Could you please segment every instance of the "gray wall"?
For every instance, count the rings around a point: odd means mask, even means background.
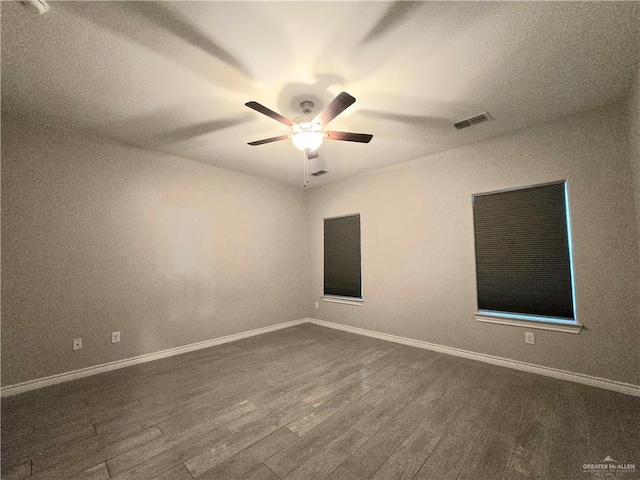
[[[24,128],[5,121],[2,128],[2,385],[10,384],[306,317],[308,294],[307,240],[305,191],[295,188],[174,157],[158,154],[60,130]],[[72,352],[72,338],[83,337],[84,349]],[[121,330],[122,342],[111,345],[110,331]]]
[[[320,301],[320,309],[313,312],[316,318],[439,344],[640,385],[638,350],[640,308],[638,304],[638,234],[634,214],[634,189],[626,105],[615,105],[477,144],[456,149],[309,191],[309,224],[312,301]],[[476,293],[471,194],[564,179],[568,181],[573,234],[578,319],[588,328],[579,335],[535,330],[536,345],[524,344],[524,328],[482,323],[475,321]],[[364,306],[354,306],[322,302],[322,218],[361,212]]]
[[[3,124],[2,134],[2,385],[10,384],[231,334],[308,316],[445,345],[640,385],[637,345],[640,318],[638,248],[640,242],[633,204],[640,210],[636,180],[640,186],[640,98],[637,94],[629,104],[612,106],[326,186],[306,191],[237,173],[65,131]],[[471,194],[561,179],[569,180],[579,320],[588,328],[579,335],[536,330],[536,346],[524,345],[523,328],[476,323],[473,315],[476,308]],[[357,212],[362,214],[364,307],[322,303],[322,218]],[[111,345],[110,331],[122,330],[122,343]],[[71,340],[83,336],[84,349],[72,352]],[[310,307],[319,300],[320,310]]]

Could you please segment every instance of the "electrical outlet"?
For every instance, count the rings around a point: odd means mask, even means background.
[[[116,343],[120,342],[120,331],[113,331],[111,337],[111,341],[112,343]]]
[[[77,338],[73,340],[73,348],[74,352],[76,350],[82,349],[82,338]]]
[[[319,303],[317,302],[315,302],[315,309],[319,309]]]
[[[528,344],[535,344],[534,332],[525,332],[525,342]]]

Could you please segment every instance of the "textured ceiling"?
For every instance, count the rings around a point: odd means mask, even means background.
[[[101,135],[118,141],[300,186],[302,182],[302,155],[288,140],[251,148],[246,142],[287,133],[286,127],[243,106],[253,99],[292,119],[300,115],[299,102],[308,98],[321,108],[343,89],[357,98],[357,102],[331,123],[331,129],[374,134],[371,144],[324,141],[317,164],[331,173],[312,180],[311,187],[421,157],[598,106],[629,94],[639,56],[640,2],[282,2],[74,2],[52,2],[48,14],[35,17],[15,2],[2,3],[2,123],[15,119],[40,124],[49,124]],[[450,123],[486,110],[494,120],[458,132]]]

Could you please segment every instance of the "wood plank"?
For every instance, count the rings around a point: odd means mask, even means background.
[[[368,437],[357,430],[351,429],[340,435],[326,445],[316,454],[310,457],[283,478],[287,480],[311,480],[324,477],[332,471],[366,442]]]
[[[73,441],[77,438],[82,439],[95,435],[96,432],[91,423],[87,421],[81,422],[74,422],[73,425],[65,425],[61,427],[52,427],[45,429],[40,429],[22,433],[17,435],[11,435],[3,433],[2,443],[3,453],[5,453],[9,450],[18,449],[25,447],[30,450],[36,445],[58,442],[65,443]]]
[[[550,426],[534,421],[523,423],[516,437],[506,466],[502,478],[506,480],[517,478],[542,479],[547,471],[551,438]]]
[[[193,480],[193,477],[189,473],[185,466],[182,464],[180,464],[160,475],[154,478],[153,480]]]
[[[230,407],[245,400],[249,396],[270,387],[263,382],[253,383],[249,382],[233,388],[228,388],[193,397],[185,398],[181,402],[149,407],[145,407],[142,411],[102,423],[97,423],[96,428],[99,433],[132,432],[168,421],[180,415],[202,408],[212,409]]]
[[[241,477],[266,460],[298,440],[298,436],[285,428],[281,428],[230,458],[211,470],[198,477],[201,480],[232,479],[236,479]]]
[[[20,480],[28,477],[31,475],[32,467],[31,461],[30,460],[21,464],[13,466],[8,466],[3,462],[2,467],[1,480]]]
[[[524,413],[531,390],[516,383],[512,383],[505,391],[500,394],[493,412],[486,423],[486,427],[512,437],[517,434],[522,416]]]
[[[413,363],[409,367],[396,372],[393,376],[383,383],[383,385],[390,386],[394,388],[401,388],[410,383],[429,383],[442,374],[444,370],[450,368],[454,361],[451,357],[444,356],[438,357],[431,357],[429,356]]]
[[[471,452],[481,432],[482,428],[468,421],[457,420],[442,438],[434,450],[428,457],[422,466],[415,475],[415,480],[428,480],[432,479],[445,480],[456,480],[467,458]]]
[[[203,408],[195,409],[161,422],[157,425],[165,435],[174,435],[195,430],[200,431],[208,426],[214,428],[220,425],[227,423],[243,414],[247,413],[256,409],[255,405],[247,401],[243,401],[226,408],[222,408],[217,404],[209,405]]]
[[[499,397],[492,389],[488,388],[486,383],[478,388],[474,393],[473,401],[467,403],[456,420],[458,421],[471,423],[480,427],[484,427],[495,410]]]
[[[3,463],[10,464],[22,463],[29,460],[52,452],[58,450],[68,451],[70,445],[76,444],[80,442],[85,442],[92,437],[96,437],[97,434],[92,424],[87,425],[80,425],[71,430],[65,428],[64,433],[58,434],[59,430],[55,428],[53,432],[41,432],[38,434],[33,434],[26,438],[21,438],[19,442],[7,446],[2,449],[2,459]]]
[[[429,356],[428,352],[424,350],[410,347],[405,347],[392,351],[386,358],[386,365],[381,368],[377,368],[376,372],[366,378],[365,382],[371,385],[375,385],[379,386],[390,380],[394,376],[403,372],[407,369],[415,367],[420,361]]]
[[[291,446],[283,450],[266,461],[265,464],[280,477],[283,477],[319,451],[343,431],[348,429],[371,410],[371,406],[363,400],[366,396],[354,402],[318,426]]]
[[[287,425],[287,428],[299,436],[303,436],[328,419],[346,407],[366,394],[374,388],[363,383],[358,383],[353,387],[316,408],[308,414],[299,418]]]
[[[222,441],[215,444],[186,461],[185,464],[192,476],[197,477],[236,454],[289,423],[299,417],[309,412],[312,407],[303,403],[297,403],[292,406],[279,411],[257,422],[248,425],[233,433]]]
[[[51,436],[60,436],[73,431],[78,427],[86,427],[96,422],[118,417],[142,409],[141,405],[137,400],[131,401],[127,400],[120,403],[119,405],[107,408],[95,407],[74,407],[67,411],[46,412],[34,413],[31,419],[35,424],[33,433],[35,437],[40,436],[46,436],[48,432]]]
[[[457,479],[462,480],[495,479],[502,478],[503,473],[514,441],[513,438],[485,427],[478,439],[471,453],[467,459]]]
[[[109,478],[109,472],[105,462],[101,462],[101,463],[84,471],[78,475],[72,478],[75,480],[105,480]]]
[[[327,477],[335,479],[355,477],[360,478],[370,478],[390,456],[411,434],[434,404],[444,393],[448,387],[446,379],[442,378],[435,381],[430,385],[414,384],[418,395],[398,413],[379,427],[378,416],[374,417],[374,424],[368,422],[363,425],[358,422],[356,429],[368,436],[375,432],[371,438],[341,465]],[[377,428],[372,428],[368,426],[373,425]]]
[[[541,377],[534,382],[534,388],[530,391],[527,405],[522,416],[519,428],[503,476],[504,480],[521,478],[526,479],[541,479],[545,477],[548,467],[554,415],[553,408],[558,382],[552,379],[545,379]]]
[[[251,401],[260,403],[261,407],[240,417],[228,423],[227,427],[231,432],[239,429],[246,425],[261,419],[285,407],[301,402],[309,390],[317,388],[318,385],[324,383],[325,379],[319,381],[313,380],[308,382],[303,385],[293,389],[280,389],[280,387],[267,391],[265,396],[259,396],[261,398],[251,397]]]
[[[206,434],[215,430],[217,432],[214,436],[217,438],[224,435],[226,431],[217,428],[222,426],[242,414],[254,410],[256,407],[248,402],[242,402],[227,409],[220,411],[198,424],[187,429],[171,435],[164,435],[151,442],[146,443],[108,460],[107,464],[112,475],[113,476],[130,469],[146,460],[154,457],[193,438]]]
[[[343,392],[355,386],[364,380],[370,372],[368,368],[363,368],[328,385],[322,385],[316,389],[302,400],[316,408]]]
[[[38,473],[32,474],[32,479],[43,479],[58,478],[63,475],[70,475],[81,472],[107,459],[135,449],[139,446],[149,443],[162,436],[162,432],[156,427],[143,431],[120,440],[103,444],[99,443],[86,448],[78,448],[70,449],[66,455],[58,455],[54,458],[43,457],[42,464],[38,464],[35,460],[33,464],[33,471]]]
[[[224,427],[220,427],[204,433],[195,437],[190,438],[164,451],[141,462],[137,463],[132,467],[118,473],[111,477],[112,479],[123,480],[150,480],[182,463],[191,456],[192,452],[220,441],[228,436],[228,432]]]
[[[475,371],[472,370],[457,378],[457,383],[450,383],[456,380],[443,380],[451,385],[449,385],[446,391],[441,397],[437,399],[432,410],[427,413],[420,427],[429,431],[442,434],[449,429],[450,425],[457,419],[469,404],[475,402],[477,398],[475,394],[479,388],[478,386],[481,376],[477,375]]]
[[[433,432],[422,426],[420,426],[413,431],[382,465],[373,476],[372,479],[381,480],[391,479],[398,480],[408,480],[413,478],[424,462],[441,440],[442,435]]]
[[[260,464],[241,478],[244,480],[279,480],[279,477],[277,476],[263,464]]]
[[[449,385],[447,379],[441,379],[430,384],[424,383],[410,383],[405,388],[398,391],[387,398],[356,424],[355,428],[365,434],[371,436],[381,428],[391,419],[397,415],[417,399],[421,397],[421,404],[425,409],[425,414],[428,407],[444,394]]]

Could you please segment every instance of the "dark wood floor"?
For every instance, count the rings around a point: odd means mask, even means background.
[[[2,400],[2,479],[130,479],[134,480],[231,479],[271,480],[280,479],[461,479],[488,480],[604,478],[582,470],[585,463],[599,463],[607,456],[640,467],[640,398],[633,397],[307,324],[265,335],[107,373]],[[638,478],[637,473],[618,473],[616,478]]]

